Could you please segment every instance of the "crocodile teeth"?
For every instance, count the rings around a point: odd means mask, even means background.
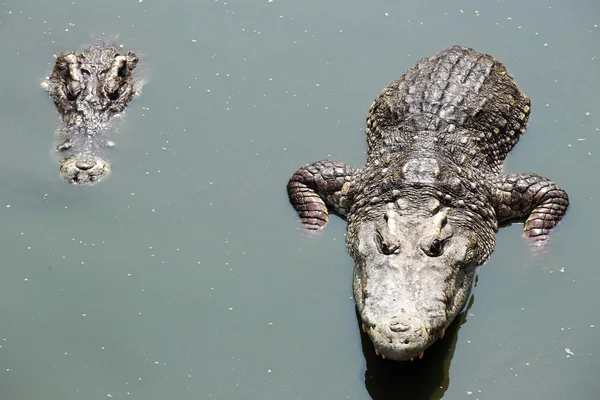
[[[386,356],[383,354],[381,354],[381,357],[384,359],[386,359]]]
[[[430,328],[426,328],[426,332],[427,336],[430,336],[431,332],[431,329]]]
[[[412,361],[414,360],[414,357],[413,357],[409,360]]]
[[[443,329],[441,330],[440,339],[442,339],[444,337],[445,333],[445,329]]]
[[[424,355],[424,351],[422,352],[418,355],[419,359],[422,359]]]
[[[375,352],[378,357],[380,354],[380,352],[376,349],[375,348]]]
[[[367,332],[365,324],[363,322],[362,326],[362,330],[365,334]]]

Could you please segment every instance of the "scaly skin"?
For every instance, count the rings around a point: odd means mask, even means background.
[[[92,184],[104,178],[110,171],[110,164],[96,153],[109,143],[105,137],[105,133],[109,128],[109,122],[120,115],[140,89],[131,74],[138,61],[137,56],[131,52],[121,55],[116,47],[106,44],[92,44],[79,55],[72,53],[62,53],[58,56],[52,73],[45,85],[65,125],[59,132],[60,143],[56,148],[66,155],[60,162],[60,172],[63,179],[72,184]]]
[[[352,181],[356,170],[343,163],[325,160],[301,168],[294,173],[288,184],[288,190],[290,198],[301,218],[302,225],[310,230],[317,230],[323,227],[328,221],[328,212],[325,201],[341,215],[346,215],[346,209],[349,205],[347,196],[343,191],[344,185]]]
[[[530,100],[521,93],[503,65],[492,57],[465,47],[455,46],[422,60],[382,91],[373,103],[367,117],[368,160],[363,168],[357,169],[336,161],[325,160],[302,167],[293,175],[288,184],[289,198],[306,228],[312,230],[322,229],[328,221],[328,207],[348,218],[347,247],[355,263],[353,283],[355,298],[364,329],[369,335],[377,352],[385,358],[407,360],[419,356],[440,337],[466,304],[476,268],[485,262],[493,252],[498,225],[515,220],[525,220],[524,236],[539,245],[546,241],[550,231],[564,215],[569,204],[566,192],[546,178],[530,173],[502,175],[502,165],[507,155],[525,131],[530,111]]]

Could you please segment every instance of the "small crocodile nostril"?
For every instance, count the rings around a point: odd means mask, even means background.
[[[84,160],[80,161],[77,161],[76,163],[76,167],[81,170],[88,170],[94,167],[95,163],[90,161]]]

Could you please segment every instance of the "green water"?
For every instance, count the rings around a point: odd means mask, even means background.
[[[596,399],[600,390],[600,264],[596,237],[600,191],[598,164],[600,125],[599,71],[600,7],[597,1],[426,1],[211,1],[15,1],[0,3],[0,122],[0,399],[175,399]],[[533,104],[529,130],[507,161],[506,172],[533,171],[553,179],[568,191],[573,205],[554,235],[550,255],[532,258],[516,225],[499,231],[496,253],[480,272],[471,307],[458,331],[458,325],[418,363],[381,363],[359,333],[351,290],[352,261],[344,246],[345,222],[335,217],[317,239],[298,232],[295,214],[286,199],[285,184],[296,167],[331,156],[359,167],[365,160],[364,120],[369,106],[381,89],[421,58],[454,44],[467,45],[501,59]],[[55,55],[64,50],[81,50],[96,39],[113,41],[138,54],[142,61],[135,73],[146,81],[142,95],[134,100],[122,121],[116,122],[118,148],[111,154],[113,176],[95,187],[73,188],[59,181],[57,158],[52,151],[59,122],[54,106],[38,84],[50,73]]]

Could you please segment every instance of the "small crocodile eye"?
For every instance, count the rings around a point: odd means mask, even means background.
[[[437,257],[437,256],[441,255],[442,249],[442,243],[438,238],[434,238],[431,242],[429,251],[429,255],[433,257]]]
[[[398,254],[400,250],[399,246],[396,244],[391,244],[384,240],[382,236],[378,231],[375,238],[375,239],[377,246],[379,252],[385,255],[387,255]]]
[[[76,99],[79,95],[81,92],[83,88],[80,82],[78,81],[71,81],[66,86],[65,95],[66,93],[67,100],[72,101]]]

